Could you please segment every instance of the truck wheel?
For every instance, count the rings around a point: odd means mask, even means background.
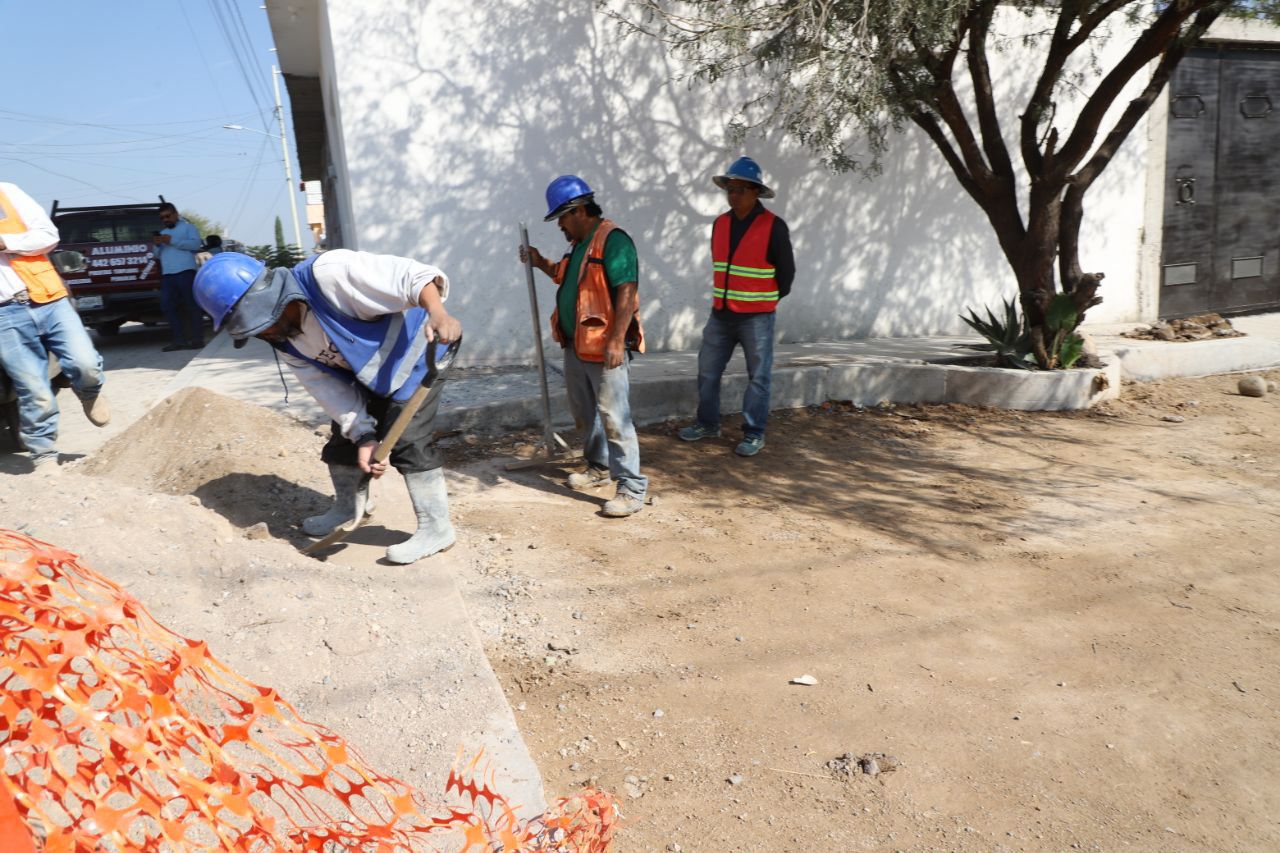
[[[99,335],[103,337],[112,337],[118,334],[122,325],[121,321],[112,321],[97,324],[93,326],[94,331]]]

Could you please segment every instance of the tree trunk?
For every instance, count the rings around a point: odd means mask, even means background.
[[[1020,304],[1037,362],[1042,369],[1050,369],[1052,361],[1047,342],[1050,338],[1045,327],[1046,312],[1057,290],[1054,263],[1057,256],[1062,224],[1062,204],[1057,194],[1045,188],[1036,188],[1031,194],[1027,227],[1023,228],[1017,210],[1008,208],[1011,201],[1005,197],[979,199],[1018,284]]]

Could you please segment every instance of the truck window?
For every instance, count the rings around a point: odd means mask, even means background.
[[[148,218],[131,217],[122,219],[112,218],[74,219],[68,218],[56,223],[63,243],[150,242],[154,231],[159,230],[161,224]]]

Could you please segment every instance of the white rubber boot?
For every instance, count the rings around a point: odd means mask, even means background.
[[[411,539],[389,547],[386,552],[387,561],[398,564],[409,564],[447,549],[453,545],[456,537],[449,519],[448,499],[442,468],[428,471],[404,473],[404,478],[417,519],[417,529]]]
[[[302,523],[302,529],[308,536],[319,537],[326,536],[338,526],[351,520],[354,515],[357,488],[364,474],[358,466],[328,465],[329,471],[335,494],[331,508],[323,514],[306,518]],[[366,513],[371,512],[373,508],[371,499],[366,508]]]

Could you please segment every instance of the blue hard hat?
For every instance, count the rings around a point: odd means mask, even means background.
[[[584,204],[593,199],[593,192],[584,180],[574,175],[565,175],[557,178],[549,184],[546,191],[547,213],[544,218],[544,222],[549,222],[557,218],[566,211],[574,207]]]
[[[756,184],[760,189],[759,198],[775,198],[775,192],[763,182],[761,169],[753,159],[747,156],[742,156],[732,163],[725,174],[712,177],[713,182],[722,189],[726,188],[729,180],[734,179],[743,180]]]
[[[195,300],[202,310],[212,318],[214,330],[218,331],[236,305],[253,284],[268,270],[263,262],[238,252],[223,252],[213,256],[200,267],[195,277],[193,290]]]

